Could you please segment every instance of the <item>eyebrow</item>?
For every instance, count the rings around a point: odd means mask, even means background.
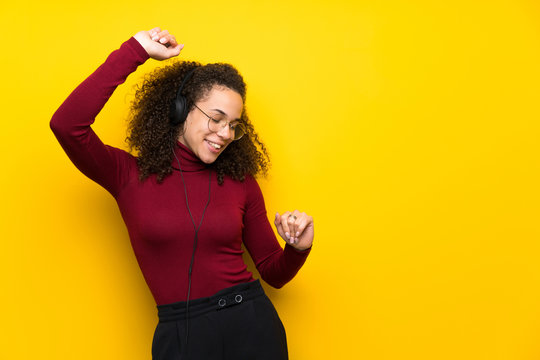
[[[210,109],[213,111],[219,112],[219,113],[228,117],[228,116],[225,112],[220,109]],[[241,119],[239,118],[235,119],[231,121],[241,121]]]

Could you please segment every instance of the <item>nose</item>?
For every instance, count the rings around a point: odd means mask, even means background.
[[[219,131],[216,133],[222,138],[228,140],[232,138],[231,129],[230,131],[229,124],[227,123],[222,127],[221,127]]]

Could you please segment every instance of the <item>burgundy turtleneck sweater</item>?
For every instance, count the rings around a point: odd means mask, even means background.
[[[189,268],[192,254],[195,230],[187,209],[184,189],[179,171],[175,171],[159,185],[154,175],[143,182],[138,181],[139,173],[135,157],[123,150],[103,144],[90,126],[116,88],[149,57],[143,47],[132,37],[109,55],[105,63],[75,89],[55,113],[50,124],[55,135],[70,159],[80,171],[110,192],[116,200],[128,230],[134,252],[145,279],[158,305],[186,300]],[[223,185],[218,185],[216,175],[212,172],[211,179],[210,201],[200,228],[192,275],[191,299],[209,296],[224,288],[254,280],[243,260],[241,244],[245,244],[263,280],[272,286],[279,288],[292,279],[306,260],[310,250],[300,251],[287,244],[282,249],[268,221],[263,196],[255,179],[249,176],[242,182],[226,177]],[[180,162],[187,189],[187,197],[194,221],[198,225],[208,198],[210,169],[187,147],[178,142],[175,152]]]

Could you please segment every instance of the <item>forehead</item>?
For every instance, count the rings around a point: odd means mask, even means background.
[[[243,106],[243,101],[241,95],[235,91],[229,88],[221,86],[214,86],[208,93],[205,98],[201,100],[200,104],[202,104],[210,111],[217,109],[227,114],[228,117],[235,118],[239,118],[242,112]]]

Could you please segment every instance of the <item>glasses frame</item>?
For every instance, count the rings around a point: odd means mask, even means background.
[[[239,122],[233,131],[233,135],[232,137],[233,141],[236,141],[240,139],[245,135],[246,131],[245,132],[245,127]],[[207,117],[208,117],[208,125],[207,123],[208,129],[212,132],[218,133],[217,132],[219,131],[214,131],[210,129],[210,121],[212,121],[219,125],[219,123],[225,120],[217,120],[207,114],[200,108],[195,104],[193,104],[199,111]],[[236,136],[236,129],[240,129],[242,133],[241,134],[237,139]],[[221,127],[222,129],[230,125],[230,121],[226,121],[225,125]],[[231,133],[231,131],[230,126],[229,128],[229,133]]]

